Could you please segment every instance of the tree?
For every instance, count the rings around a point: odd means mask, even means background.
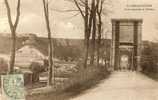
[[[92,37],[91,46],[92,44],[91,53],[90,52],[91,56],[90,64],[94,64],[95,52],[96,36],[96,20],[97,22],[96,17],[96,1],[94,0],[92,0],[91,11],[92,9],[92,17],[93,23],[92,27],[93,25],[92,32]]]
[[[90,33],[92,20],[91,19],[93,18],[90,17],[89,16],[89,8],[88,4],[89,4],[88,0],[83,1],[81,0],[80,1],[80,2],[76,0],[73,0],[81,15],[84,21],[84,66],[86,69],[87,65],[88,55],[89,43]],[[84,11],[83,11],[81,7],[84,7]],[[90,18],[90,20],[88,19]],[[85,6],[82,6],[83,5]]]
[[[91,57],[90,63],[92,64],[94,63],[95,51],[96,34],[96,29],[97,31],[96,24],[96,20],[97,22],[96,15],[96,0],[92,0],[90,6],[88,1],[91,1],[89,0],[80,0],[80,2],[77,2],[77,0],[74,0],[75,3],[77,7],[81,13],[82,16],[84,20],[85,32],[84,30],[85,38],[85,50],[84,65],[86,68],[87,64],[89,50],[90,40],[91,33],[92,35],[92,39],[91,43],[92,49],[90,53]],[[85,9],[84,11],[80,8],[84,7]]]
[[[8,21],[11,33],[11,44],[12,42],[11,47],[11,53],[9,67],[9,72],[10,74],[14,73],[15,58],[15,57],[16,51],[15,53],[16,49],[16,32],[20,17],[20,12],[21,0],[18,0],[17,5],[16,11],[17,11],[15,22],[13,25],[13,23],[11,15],[11,11],[10,6],[8,0],[5,0],[5,3],[7,11]]]
[[[101,34],[103,29],[102,28],[102,20],[103,8],[103,4],[105,0],[70,0],[74,2],[84,21],[84,45],[85,49],[84,60],[84,65],[86,68],[87,64],[89,50],[90,52],[90,63],[93,64],[94,64],[95,53],[96,45],[96,36],[98,36],[98,39],[97,44],[99,44],[97,50],[97,55],[99,55],[99,51],[100,45],[99,47],[101,40],[101,36],[102,36]],[[89,48],[91,42],[91,49],[90,51]],[[99,56],[96,57],[98,58],[97,62],[99,62]],[[76,10],[68,10],[71,11],[78,11]],[[92,36],[92,39],[89,38]],[[97,23],[98,20],[98,25]]]
[[[44,14],[45,16],[46,26],[48,34],[48,42],[49,40],[48,44],[48,48],[49,56],[48,60],[49,64],[49,69],[48,67],[49,71],[48,69],[49,72],[48,73],[49,77],[48,75],[48,80],[47,85],[50,86],[54,84],[55,83],[54,72],[53,67],[54,69],[53,58],[52,60],[53,56],[53,50],[52,37],[51,39],[52,35],[51,37],[52,34],[50,26],[49,11],[49,1],[47,0],[43,0]],[[54,80],[51,79],[54,78]]]
[[[98,36],[97,47],[98,45],[97,50],[97,65],[99,65],[100,53],[101,37],[102,37],[101,33],[102,35],[102,17],[103,5],[105,0],[97,0],[97,10],[98,22],[98,26],[97,24],[98,30]]]
[[[94,64],[95,53],[96,41],[96,36],[97,34],[96,33],[98,28],[98,44],[101,44],[99,43],[101,40],[101,33],[102,27],[101,29],[102,23],[102,17],[101,19],[103,6],[103,1],[106,1],[104,0],[79,0],[77,3],[77,0],[74,0],[74,1],[82,16],[84,20],[85,30],[84,35],[85,33],[85,56],[84,63],[86,67],[87,62],[89,47],[89,46],[91,42],[91,47],[92,47],[90,51],[90,64]],[[92,38],[90,42],[90,37],[92,34]],[[84,9],[86,10],[82,10],[82,7],[86,8]],[[98,27],[97,25],[97,21],[99,21]],[[91,4],[88,3],[91,2]],[[97,18],[98,15],[98,20]],[[99,50],[98,48],[97,50]],[[99,54],[98,52],[97,54]]]

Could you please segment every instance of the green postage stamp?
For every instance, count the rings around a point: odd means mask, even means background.
[[[16,74],[14,75],[3,75],[1,79],[2,85],[2,96],[3,100],[25,100],[25,94],[24,83],[24,79],[22,74]]]

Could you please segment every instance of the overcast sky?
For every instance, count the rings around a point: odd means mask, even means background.
[[[158,40],[158,20],[157,22],[158,16],[158,0],[114,0],[111,2],[111,6],[113,7],[112,11],[113,11],[108,17],[106,22],[110,23],[111,18],[142,18],[143,20],[143,25],[142,29],[143,37],[144,40]],[[64,12],[58,12],[53,10],[55,9],[60,10],[75,9],[75,7],[73,3],[67,2],[67,0],[52,0],[51,5],[52,10],[51,11],[51,24],[53,35],[55,35],[55,37],[64,38],[83,38],[83,23],[82,19],[80,15],[76,16],[73,16],[77,13],[75,12],[70,12],[72,13]],[[20,0],[22,1],[21,10],[20,23],[18,26],[18,33],[34,33],[40,36],[47,36],[46,31],[45,22],[43,14],[42,0]],[[7,21],[6,13],[4,4],[2,2],[5,0],[0,0],[1,4],[0,5],[0,33],[8,33],[9,29]],[[152,10],[143,10],[145,11],[139,10],[134,11],[132,10],[124,10],[128,8],[127,5],[133,5],[131,4],[151,6],[153,7],[144,7],[147,8],[152,8]],[[11,7],[13,12],[14,17],[15,3],[13,3],[17,0],[10,0]],[[108,28],[111,28],[110,24]],[[111,34],[109,33],[109,38]]]

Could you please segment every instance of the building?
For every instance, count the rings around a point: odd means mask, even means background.
[[[45,62],[44,62],[46,58],[46,56],[41,52],[43,51],[40,51],[39,47],[36,46],[36,38],[31,36],[32,37],[28,37],[30,38],[24,42],[23,41],[23,46],[16,51],[15,62],[15,69],[16,71],[24,74],[25,81],[25,85],[26,84],[38,81],[39,79],[39,74],[40,72],[44,71],[45,67],[48,67],[46,66],[45,66]]]

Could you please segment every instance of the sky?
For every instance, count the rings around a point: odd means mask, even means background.
[[[149,40],[153,41],[158,40],[158,20],[157,22],[158,14],[158,0],[111,0],[109,7],[110,11],[111,11],[106,18],[104,23],[109,23],[104,27],[108,26],[108,30],[112,30],[111,29],[111,18],[139,18],[143,19],[142,31],[143,39],[144,40]],[[50,9],[51,14],[50,18],[51,22],[51,29],[54,37],[63,38],[83,38],[84,34],[83,29],[83,21],[79,13],[76,17],[77,12],[60,12],[57,10],[65,10],[76,9],[75,5],[73,3],[69,2],[66,0],[50,0],[51,4]],[[20,34],[29,33],[33,33],[38,35],[39,36],[47,36],[47,32],[45,22],[42,3],[42,0],[21,0],[21,14],[19,23],[17,31],[19,32],[16,32]],[[0,0],[0,32],[1,34],[10,33],[9,28],[7,20],[6,12],[4,3],[2,2],[5,0]],[[16,0],[9,0],[11,5],[12,12],[13,18],[14,19],[15,14]],[[130,10],[134,8],[145,8],[145,10]],[[108,36],[110,39],[111,35],[111,32],[109,31],[108,32]],[[133,7],[133,5],[136,5],[140,7]]]

